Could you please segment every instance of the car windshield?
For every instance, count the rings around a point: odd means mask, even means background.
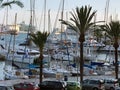
[[[12,86],[0,86],[0,90],[14,90]]]
[[[113,84],[114,83],[118,83],[118,81],[116,80],[107,80],[104,82]]]
[[[88,83],[88,82],[92,84],[104,84],[104,80],[91,80],[87,79],[82,82],[84,83]]]
[[[20,84],[15,84],[14,87],[17,88],[29,88],[34,86],[32,84],[22,83],[18,83]]]
[[[0,86],[0,90],[7,90],[6,87]]]
[[[76,86],[76,83],[74,82],[67,82],[67,85],[70,86]]]
[[[63,87],[62,82],[52,81],[44,81],[46,82],[42,82],[41,85],[47,86],[46,85],[50,86],[59,87]]]
[[[8,90],[13,90],[15,89],[11,86],[10,86],[6,88],[8,88]]]
[[[98,84],[101,83],[97,80],[91,80],[90,83],[93,84]]]

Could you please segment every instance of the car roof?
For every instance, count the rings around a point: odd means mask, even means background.
[[[112,80],[116,80],[118,79],[112,78],[105,78],[103,79]]]
[[[79,83],[81,82],[75,81],[66,81],[69,83]]]
[[[83,79],[86,80],[104,80],[104,79],[92,78],[88,79]]]
[[[11,84],[6,84],[2,83],[4,84],[0,84],[0,86],[14,86]]]
[[[86,80],[89,81],[97,81],[104,82],[104,79],[93,78],[91,79],[84,79],[85,82]]]
[[[65,81],[57,80],[46,80],[44,81],[42,82],[63,82]]]

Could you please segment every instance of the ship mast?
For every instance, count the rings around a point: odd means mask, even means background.
[[[106,0],[106,4],[105,11],[104,20],[106,25],[108,22],[108,18],[109,14],[108,16],[109,12],[109,4],[110,0]]]
[[[63,21],[64,13],[64,0],[62,0],[62,9],[61,14],[61,18]],[[62,42],[62,38],[63,28],[63,24],[61,22],[61,40]]]
[[[43,31],[45,32],[45,31],[46,27],[45,29],[46,19],[46,0],[44,0],[44,27]]]
[[[108,22],[108,18],[109,8],[109,4],[110,0],[106,0],[105,12],[104,19],[104,24],[107,24]],[[104,36],[105,42],[106,44],[106,32],[105,34],[105,38]]]

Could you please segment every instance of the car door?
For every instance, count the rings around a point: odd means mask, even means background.
[[[90,85],[89,84],[89,80],[84,80],[82,84],[82,88],[86,90],[89,90]]]
[[[110,83],[109,80],[105,80],[105,89],[109,89],[110,85],[108,84]]]
[[[88,89],[86,90],[94,90],[92,89],[96,86],[97,82],[94,80],[90,80],[88,84]]]

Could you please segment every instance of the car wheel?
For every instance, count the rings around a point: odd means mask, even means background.
[[[88,89],[82,88],[82,90],[86,90]]]
[[[110,89],[111,90],[115,90],[112,86]]]
[[[81,89],[84,90],[88,90],[86,89]]]
[[[98,90],[98,88],[93,88],[93,90]]]
[[[77,90],[81,90],[78,86],[77,89]]]

